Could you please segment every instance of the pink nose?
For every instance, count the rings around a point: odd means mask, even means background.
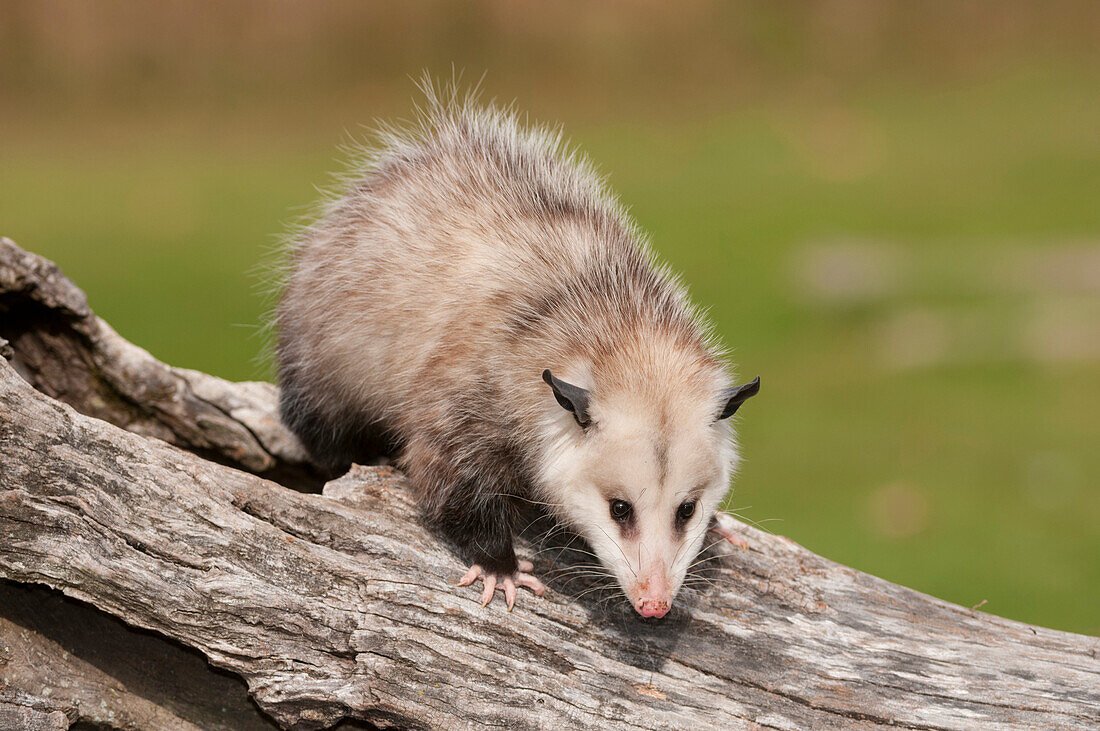
[[[663,617],[670,611],[672,597],[662,567],[637,584],[635,591],[634,609],[643,617]]]
[[[670,604],[668,600],[640,599],[634,602],[634,609],[643,617],[655,617],[660,618],[666,615],[670,610]]]

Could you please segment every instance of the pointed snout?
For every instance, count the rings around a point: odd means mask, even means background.
[[[672,597],[664,570],[657,573],[652,574],[638,583],[634,595],[633,605],[636,611],[643,617],[649,618],[653,617],[660,618],[667,614],[671,608]]]

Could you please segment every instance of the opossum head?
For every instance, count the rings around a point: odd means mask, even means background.
[[[552,441],[542,480],[558,513],[587,539],[603,566],[613,575],[637,612],[644,617],[664,617],[703,545],[709,525],[726,492],[737,457],[727,420],[759,387],[759,379],[740,387],[723,387],[716,378],[678,388],[587,388],[558,378],[547,371],[543,374],[563,412],[556,412]]]

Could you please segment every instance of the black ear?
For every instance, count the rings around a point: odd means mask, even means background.
[[[578,387],[560,380],[553,376],[548,368],[542,372],[542,379],[553,388],[554,395],[561,407],[573,413],[578,424],[583,428],[587,428],[591,422],[588,412],[589,398],[589,393],[586,389]]]
[[[725,400],[724,405],[717,419],[725,419],[733,415],[744,401],[758,393],[760,389],[760,378],[756,377],[753,381],[743,385],[725,389],[723,396]]]

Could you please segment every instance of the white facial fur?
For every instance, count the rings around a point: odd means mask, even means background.
[[[636,397],[621,394],[592,404],[593,426],[582,432],[564,410],[553,420],[556,434],[543,477],[561,504],[557,512],[585,537],[604,566],[611,571],[637,611],[644,616],[664,616],[703,544],[710,521],[727,491],[736,456],[727,422],[715,420],[715,403],[707,398],[658,410]],[[611,517],[611,500],[623,500],[631,505],[631,519],[621,522]],[[684,502],[696,500],[694,514],[686,521],[677,521],[677,511]]]

